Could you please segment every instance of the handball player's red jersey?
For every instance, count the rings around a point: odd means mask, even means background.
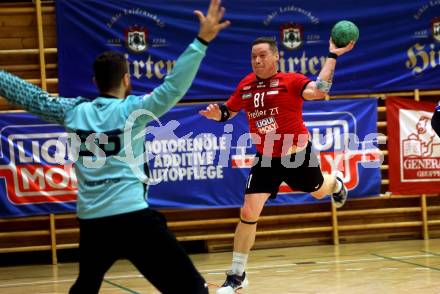
[[[266,79],[260,79],[253,73],[249,74],[240,82],[235,91],[226,102],[226,106],[233,112],[237,112],[243,109],[246,111],[247,118],[252,136],[258,152],[267,156],[279,157],[285,154],[292,145],[296,145],[301,148],[307,144],[307,137],[308,131],[303,123],[302,112],[303,101],[302,92],[310,81],[305,75],[294,73],[284,73],[280,72],[270,78]]]

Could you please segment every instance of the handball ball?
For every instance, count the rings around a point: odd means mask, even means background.
[[[357,41],[359,37],[359,30],[358,28],[353,22],[345,20],[344,20],[337,22],[333,27],[331,31],[331,37],[333,41],[333,42],[338,48],[347,46],[350,41]]]

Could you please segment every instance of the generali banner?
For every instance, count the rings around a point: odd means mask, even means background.
[[[407,195],[440,193],[440,139],[431,127],[431,118],[436,105],[435,103],[425,102],[418,102],[411,99],[407,99],[395,97],[390,97],[386,99],[387,114],[388,150],[390,150],[389,155],[389,163],[390,191],[394,194]]]

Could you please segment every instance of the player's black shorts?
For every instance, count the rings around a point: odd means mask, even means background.
[[[165,217],[159,212],[147,208],[142,210],[94,219],[79,219],[80,233],[79,257],[80,261],[79,268],[79,277],[68,294],[98,293],[106,271],[119,259],[124,258],[132,262],[137,269],[162,293],[169,294],[179,293],[208,294],[208,290],[205,280],[197,270],[181,245],[167,226]]]
[[[284,182],[290,186],[293,190],[297,190],[305,192],[312,192],[316,191],[322,186],[324,179],[320,168],[318,159],[312,149],[312,145],[309,141],[307,147],[299,152],[282,157],[266,157],[257,152],[254,162],[258,159],[258,163],[254,164],[250,172],[246,185],[246,194],[255,193],[271,193],[270,198],[276,198],[280,184]]]

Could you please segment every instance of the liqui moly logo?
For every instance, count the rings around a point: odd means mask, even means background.
[[[278,127],[275,117],[271,116],[257,121],[256,122],[256,126],[260,134],[265,134],[276,131],[276,130]]]
[[[2,139],[0,158],[0,177],[5,178],[6,194],[11,202],[15,204],[42,203],[76,201],[77,182],[72,163],[68,160],[69,156],[69,144],[67,144],[67,134],[58,126],[44,124],[46,125],[22,125],[16,126],[10,125],[2,129],[0,134]],[[53,132],[48,132],[48,130],[53,129]],[[28,133],[22,133],[24,129]]]
[[[378,146],[378,133],[366,135],[363,139],[358,137],[358,124],[355,117],[350,112],[334,112],[314,113],[304,113],[305,124],[309,131],[312,143],[320,161],[321,170],[325,173],[331,174],[337,172],[342,172],[345,185],[350,190],[355,189],[359,184],[359,172],[360,168],[379,168],[382,161],[381,154]],[[253,159],[253,155],[243,151],[242,154],[232,155],[232,161],[233,167],[242,168],[248,168],[252,166]],[[292,193],[292,191],[288,186],[283,184],[280,188],[279,193]]]

